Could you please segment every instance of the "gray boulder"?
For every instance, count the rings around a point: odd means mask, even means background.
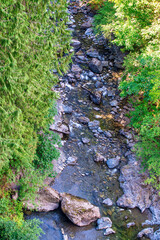
[[[101,62],[101,60],[100,62],[97,58],[93,58],[91,62],[89,63],[89,67],[92,72],[97,73],[98,73],[98,74],[102,72],[103,66]]]
[[[124,194],[118,199],[117,204],[118,206],[122,207],[126,207],[133,208],[138,207],[143,213],[147,208],[151,207],[151,199],[153,191],[152,190],[151,186],[147,185],[144,183],[147,178],[147,174],[145,173],[140,173],[141,169],[138,162],[136,160],[132,155],[127,156],[130,158],[129,163],[121,168],[121,171],[119,179],[120,185],[123,190]]]
[[[30,201],[28,201],[24,202],[24,207],[28,209],[29,210],[33,210],[41,212],[43,211],[45,212],[52,211],[58,208],[59,207],[60,197],[59,193],[55,190],[52,188],[48,186],[49,187],[45,187],[41,190],[39,190],[36,196],[34,203]]]
[[[75,224],[79,226],[84,226],[88,225],[92,222],[96,221],[99,217],[100,219],[100,213],[99,208],[93,205],[88,201],[84,199],[66,193],[62,193],[61,196],[62,200],[61,204],[61,208],[65,215]]]

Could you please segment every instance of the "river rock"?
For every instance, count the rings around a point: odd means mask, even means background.
[[[73,110],[71,106],[63,105],[63,112],[66,114],[70,114],[74,111]]]
[[[74,50],[78,50],[81,46],[81,42],[75,39],[72,39],[71,42],[71,46],[72,46],[76,49]]]
[[[118,155],[116,158],[112,158],[107,160],[107,163],[108,167],[112,169],[113,168],[117,167],[118,166],[120,161],[120,157]]]
[[[81,139],[83,140],[81,141],[85,144],[88,144],[90,141],[91,140],[85,137]]]
[[[24,206],[29,210],[35,210],[40,212],[44,211],[45,212],[52,211],[58,208],[59,207],[60,197],[59,193],[55,190],[52,188],[48,186],[49,187],[44,187],[43,189],[38,191],[36,198],[33,204],[31,201],[24,202]]]
[[[92,24],[93,20],[94,19],[90,18],[88,20],[81,25],[81,29],[86,29],[92,27]]]
[[[99,208],[93,205],[88,201],[84,199],[77,197],[67,193],[62,193],[61,196],[62,197],[61,208],[65,215],[75,224],[79,226],[84,226],[88,225],[92,222],[98,220],[96,219],[100,218],[100,213]]]
[[[118,104],[117,100],[114,100],[110,102],[110,104],[113,108],[114,107],[118,106]]]
[[[89,118],[83,116],[79,116],[81,117],[78,117],[79,122],[83,124],[87,124],[90,120]]]
[[[68,135],[70,133],[69,128],[66,124],[58,123],[54,123],[56,124],[52,124],[50,127],[50,131],[51,130],[55,132],[66,134]]]
[[[137,237],[139,238],[146,237],[151,238],[153,235],[153,228],[146,228],[144,229],[138,233]]]
[[[93,103],[97,105],[99,105],[101,103],[102,95],[100,91],[96,91],[94,92],[90,92],[90,98]]]
[[[120,132],[120,134],[128,139],[132,139],[132,134],[128,132],[126,132],[122,129],[118,132]]]
[[[73,63],[71,70],[73,73],[77,73],[82,72],[82,70],[78,65],[74,64]]]
[[[86,52],[87,56],[94,58],[98,58],[99,56],[99,54],[97,50],[92,48],[90,49]]]
[[[71,156],[72,157],[68,157],[67,161],[68,165],[75,165],[77,161],[77,157]]]
[[[99,128],[100,122],[97,120],[95,120],[88,123],[88,125],[89,129],[92,130],[97,130]]]
[[[101,162],[106,161],[106,158],[102,155],[100,153],[96,152],[94,157],[94,161],[97,162]]]
[[[151,236],[151,240],[159,240],[160,238],[160,229],[158,229],[154,234],[152,238]]]
[[[97,73],[98,73],[98,74],[102,72],[103,67],[101,61],[100,62],[97,58],[93,58],[91,62],[89,63],[89,67],[92,72]]]
[[[120,185],[123,190],[124,194],[118,199],[117,204],[118,206],[122,207],[126,207],[133,208],[138,207],[143,213],[147,208],[151,207],[151,199],[153,191],[152,190],[151,186],[148,185],[144,183],[145,179],[148,177],[146,173],[140,173],[141,169],[138,162],[137,162],[135,157],[132,154],[128,156],[129,162],[129,163],[121,168],[120,176],[119,179]]]
[[[111,228],[107,228],[104,233],[105,236],[107,236],[111,234],[115,234],[115,231]]]
[[[97,220],[97,225],[98,225],[96,229],[99,230],[106,229],[112,227],[112,222],[110,218],[106,217],[103,217]]]
[[[127,224],[127,228],[131,228],[129,227],[134,226],[136,225],[135,222],[130,222]]]
[[[101,88],[103,85],[103,83],[99,81],[98,80],[95,84],[96,89],[97,88]]]
[[[108,199],[103,200],[103,204],[107,205],[108,206],[112,206],[113,204],[112,200],[110,198],[106,198]]]

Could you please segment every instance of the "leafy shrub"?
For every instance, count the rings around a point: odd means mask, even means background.
[[[24,221],[23,222],[20,226],[16,223],[10,220],[2,219],[0,219],[0,239],[5,240],[38,240],[41,233],[43,233],[42,229],[40,228],[39,227],[40,223],[41,222],[36,219],[32,220]]]

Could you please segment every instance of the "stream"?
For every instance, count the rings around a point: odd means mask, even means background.
[[[43,240],[103,240],[133,240],[137,239],[137,233],[143,229],[141,224],[147,219],[151,219],[151,214],[149,210],[145,210],[142,214],[138,208],[131,209],[118,207],[116,203],[119,197],[123,195],[123,192],[118,181],[121,167],[127,164],[127,152],[129,152],[134,142],[133,139],[127,138],[122,135],[120,130],[131,131],[123,123],[128,118],[124,118],[125,114],[128,110],[128,105],[120,98],[119,94],[118,85],[122,69],[115,67],[115,59],[123,59],[124,56],[117,47],[110,45],[100,36],[96,37],[89,26],[82,28],[82,24],[88,22],[88,18],[92,18],[92,11],[88,14],[87,10],[82,8],[77,13],[73,4],[68,8],[71,13],[69,27],[72,31],[73,39],[79,40],[80,44],[75,47],[75,51],[72,68],[67,74],[60,78],[60,83],[54,88],[59,92],[61,97],[60,102],[65,106],[70,108],[71,110],[63,114],[63,123],[69,127],[70,134],[63,134],[61,151],[65,157],[63,160],[63,168],[62,172],[58,174],[51,186],[60,193],[65,192],[84,198],[100,208],[101,216],[105,216],[111,219],[113,224],[112,228],[117,232],[108,236],[104,236],[104,230],[96,231],[96,222],[84,227],[79,227],[73,224],[63,213],[60,208],[54,211],[48,212],[34,212],[30,215],[26,216],[26,219],[39,218],[42,222],[41,226],[44,232],[40,239]],[[108,61],[107,66],[98,74],[91,71],[88,64],[92,58],[86,52],[93,47],[94,53],[100,61]],[[93,161],[97,152],[107,160],[118,156],[120,160],[119,164],[114,168],[109,168],[105,160],[102,162]],[[101,92],[102,96],[100,104],[95,104],[90,93],[96,91]],[[113,202],[113,206],[108,206],[102,203],[106,198],[110,198]],[[134,226],[127,228],[127,223],[135,222]],[[73,68],[74,64],[82,69]],[[110,104],[116,99],[117,104]],[[80,121],[85,117],[86,122]],[[76,161],[71,164],[72,158]]]

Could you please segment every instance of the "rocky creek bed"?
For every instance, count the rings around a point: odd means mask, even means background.
[[[55,119],[55,123],[50,126],[50,130],[57,132],[61,135],[62,139],[61,156],[57,162],[53,161],[54,167],[58,174],[54,181],[49,185],[60,193],[68,193],[86,199],[100,209],[101,217],[98,222],[94,222],[87,226],[79,227],[72,223],[63,213],[60,209],[48,212],[34,212],[30,215],[26,216],[27,219],[38,218],[42,221],[42,228],[45,234],[39,239],[48,240],[83,240],[92,240],[115,239],[132,240],[140,238],[157,240],[160,239],[160,232],[159,228],[160,220],[160,198],[154,189],[143,183],[147,177],[146,173],[140,173],[140,166],[132,152],[135,141],[135,136],[133,130],[128,127],[129,119],[124,115],[130,110],[131,106],[123,101],[119,95],[118,84],[120,80],[121,71],[123,70],[122,64],[124,55],[120,51],[118,47],[110,45],[107,42],[102,36],[95,37],[92,27],[93,17],[92,11],[87,6],[82,6],[77,2],[72,2],[69,8],[70,16],[70,21],[68,25],[72,32],[73,39],[72,44],[74,50],[73,63],[70,70],[67,74],[60,78],[60,83],[53,88],[60,93],[60,98],[57,103],[58,113]]]

